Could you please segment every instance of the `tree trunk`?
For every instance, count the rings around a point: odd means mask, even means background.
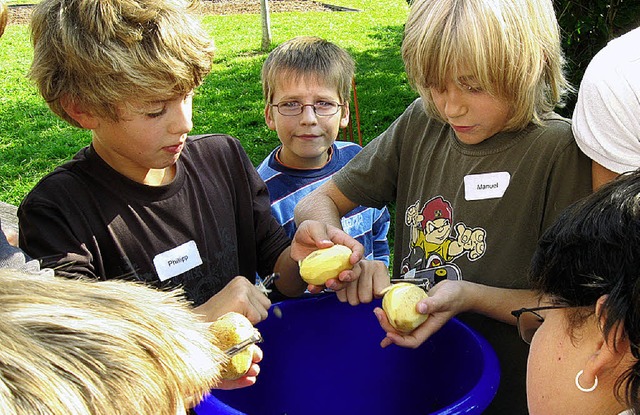
[[[260,0],[261,4],[261,9],[262,31],[262,44],[261,46],[263,51],[267,51],[271,45],[271,37],[270,16],[268,0]]]

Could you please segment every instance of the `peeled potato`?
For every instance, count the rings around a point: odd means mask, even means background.
[[[386,314],[391,325],[400,332],[405,333],[410,333],[427,319],[428,315],[418,313],[416,310],[416,305],[419,301],[428,296],[423,289],[416,285],[402,282],[388,287],[384,294],[382,302],[382,307]]]
[[[325,284],[327,280],[337,277],[339,273],[353,267],[349,261],[352,251],[348,247],[341,245],[333,245],[332,247],[317,250],[313,252],[300,262],[300,274],[303,280],[309,284],[321,286]]]
[[[215,335],[217,339],[217,346],[223,351],[251,337],[254,333],[255,329],[249,320],[242,314],[235,312],[228,312],[216,320],[211,324],[210,329]],[[222,379],[234,380],[239,378],[246,374],[252,363],[252,352],[250,346],[235,355],[230,357],[222,372]]]

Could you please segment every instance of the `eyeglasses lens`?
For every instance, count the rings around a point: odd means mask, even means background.
[[[533,311],[526,311],[519,316],[517,321],[518,325],[518,330],[521,337],[527,344],[530,344],[536,331],[540,327],[544,320],[539,314]]]
[[[290,116],[296,116],[302,114],[304,107],[308,106],[312,107],[316,115],[321,116],[331,116],[337,113],[341,105],[336,102],[326,101],[320,101],[313,104],[305,104],[295,101],[290,101],[288,102],[282,102],[274,105],[281,115]]]

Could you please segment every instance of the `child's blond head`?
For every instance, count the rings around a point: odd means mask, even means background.
[[[265,103],[271,103],[275,88],[279,78],[288,79],[314,79],[327,85],[336,87],[341,103],[348,103],[350,99],[351,84],[355,70],[355,62],[348,52],[334,44],[318,37],[301,36],[292,39],[278,46],[269,55],[262,66],[262,84]]]
[[[32,40],[34,47],[34,57],[29,74],[53,112],[74,125],[78,125],[63,109],[60,101],[62,97],[72,102],[79,103],[96,115],[118,120],[116,105],[133,99],[158,101],[168,99],[188,92],[201,83],[210,70],[214,44],[202,28],[194,11],[195,3],[190,0],[43,0],[35,9],[32,18]]]
[[[566,92],[571,89],[563,73],[564,62],[558,25],[551,0],[414,0],[406,24],[402,52],[409,80],[420,94],[430,115],[441,119],[431,99],[430,88],[444,89],[447,79],[457,79],[459,75],[472,75],[482,89],[492,95],[503,98],[514,105],[513,115],[506,127],[507,130],[519,130],[532,121],[541,125],[543,114],[553,110],[562,100]]]
[[[19,415],[84,415],[147,414],[174,415],[184,409],[187,403],[197,403],[217,382],[225,356],[213,343],[213,335],[208,328],[189,308],[178,292],[166,293],[129,282],[72,280],[50,275],[35,275],[0,268],[0,339],[0,413]]]

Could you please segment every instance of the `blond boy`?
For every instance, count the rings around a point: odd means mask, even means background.
[[[219,385],[221,364],[225,362],[225,356],[214,344],[214,338],[205,322],[192,312],[178,291],[160,292],[135,283],[119,281],[98,282],[85,280],[73,280],[42,274],[36,275],[8,269],[0,269],[0,336],[2,340],[0,351],[0,414],[26,415],[37,414],[49,415],[186,414],[186,409],[198,403],[211,388]]]
[[[526,414],[525,380],[527,349],[513,334],[511,310],[536,301],[527,281],[527,270],[539,237],[567,205],[591,192],[589,160],[581,153],[572,136],[570,121],[552,112],[569,88],[563,73],[564,61],[560,41],[560,32],[551,0],[414,0],[411,6],[401,50],[408,77],[421,96],[380,136],[375,139],[327,183],[297,205],[296,221],[315,218],[337,226],[340,216],[359,205],[374,206],[396,202],[393,277],[420,272],[460,270],[461,281],[446,279],[435,286],[429,298],[418,304],[418,311],[432,315],[410,335],[401,335],[389,325],[381,308],[375,311],[387,335],[381,344],[417,347],[455,315],[482,333],[496,350],[501,364],[501,386],[487,414]]]

